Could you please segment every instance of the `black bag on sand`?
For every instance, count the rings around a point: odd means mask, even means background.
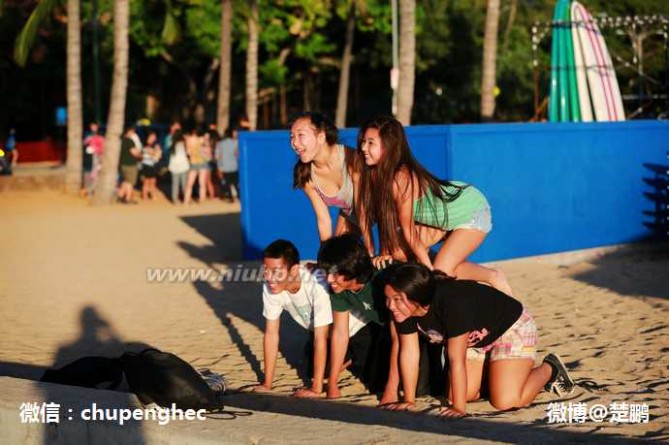
[[[148,349],[138,353],[126,353],[121,356],[120,361],[130,389],[136,394],[142,403],[146,405],[154,403],[162,407],[170,408],[172,404],[181,409],[201,409],[214,410],[223,408],[221,394],[212,390],[197,371],[189,364],[174,354],[153,349]]]
[[[111,358],[96,356],[86,356],[58,369],[47,369],[39,381],[89,388],[107,389],[113,390],[120,384],[123,378],[123,371],[121,367],[121,361],[117,358]]]

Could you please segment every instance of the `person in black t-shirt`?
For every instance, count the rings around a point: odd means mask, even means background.
[[[405,401],[391,404],[387,408],[393,410],[410,410],[414,405],[416,384],[418,373],[418,336],[423,335],[433,343],[444,344],[448,352],[449,374],[448,380],[450,405],[441,409],[440,415],[446,417],[460,417],[466,415],[466,402],[479,399],[485,362],[490,363],[487,369],[491,404],[500,411],[527,406],[542,389],[552,390],[562,397],[572,392],[575,386],[559,356],[550,353],[539,367],[535,367],[537,331],[532,317],[517,300],[489,286],[468,280],[454,280],[437,271],[433,272],[421,264],[400,264],[387,269],[384,291],[388,308],[396,325],[399,339],[399,369]]]

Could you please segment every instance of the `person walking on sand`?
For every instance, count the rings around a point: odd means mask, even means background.
[[[377,223],[380,243],[380,259],[392,258],[403,261],[414,258],[430,269],[438,269],[452,277],[486,282],[506,294],[513,295],[510,286],[501,270],[492,269],[467,261],[468,257],[480,246],[492,228],[490,207],[484,195],[474,187],[462,182],[440,180],[430,173],[413,157],[402,124],[393,117],[381,116],[370,120],[360,128],[358,136],[358,150],[366,166],[361,172],[359,198],[357,203],[358,217],[364,240],[370,256],[376,255],[371,234],[372,224]],[[443,244],[433,261],[429,255],[429,248],[443,240]]]

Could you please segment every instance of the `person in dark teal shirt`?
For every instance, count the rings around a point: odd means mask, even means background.
[[[338,384],[339,374],[343,369],[347,353],[351,361],[351,371],[360,378],[370,391],[376,393],[384,390],[386,384],[390,359],[390,339],[387,324],[388,319],[383,290],[383,272],[376,271],[361,241],[353,235],[348,234],[331,238],[323,243],[319,251],[318,258],[319,267],[327,274],[327,280],[331,289],[330,295],[333,313],[333,323],[330,341],[330,369],[327,388],[327,398],[337,398],[341,396]],[[365,325],[349,338],[349,323],[361,323]]]

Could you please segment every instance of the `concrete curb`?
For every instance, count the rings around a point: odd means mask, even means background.
[[[102,421],[82,420],[81,413],[95,403],[101,409],[137,409],[141,407],[134,394],[64,386],[0,376],[0,435],[3,444],[131,444],[304,444],[325,443],[329,445],[359,443],[410,444],[414,445],[441,443],[446,440],[456,443],[491,443],[508,442],[531,443],[559,443],[583,441],[586,436],[579,432],[548,427],[544,424],[497,421],[474,416],[455,421],[450,421],[418,413],[390,412],[354,404],[321,400],[303,400],[287,397],[246,393],[226,395],[224,401],[238,408],[226,406],[225,410],[249,412],[253,415],[237,417],[233,420],[173,420],[161,427],[156,420],[130,421],[121,426],[116,421],[108,420]],[[60,405],[60,423],[21,423],[21,403],[56,403]],[[601,443],[635,443],[634,439],[611,435],[601,434],[594,439]]]

